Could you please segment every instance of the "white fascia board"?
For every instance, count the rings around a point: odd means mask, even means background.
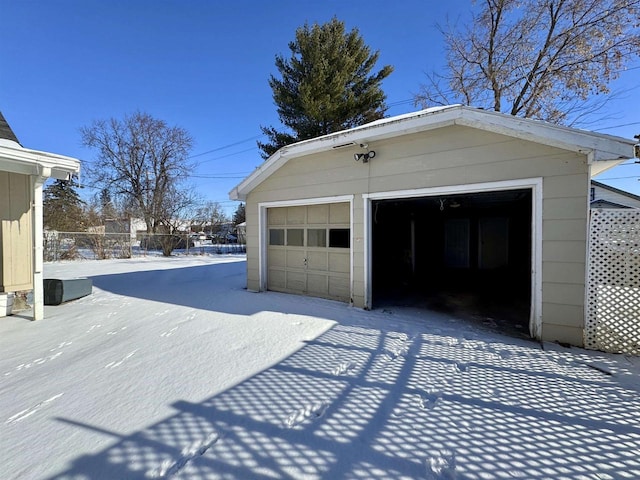
[[[633,157],[633,140],[561,126],[530,119],[506,115],[496,112],[480,110],[463,107],[462,114],[456,124],[500,134],[587,155],[592,162],[618,160],[623,161]]]
[[[67,177],[72,174],[77,174],[80,170],[80,161],[74,158],[45,152],[21,148],[16,148],[4,145],[0,145],[0,170],[8,171],[16,173],[41,176],[44,172],[48,172],[56,178],[61,177]]]

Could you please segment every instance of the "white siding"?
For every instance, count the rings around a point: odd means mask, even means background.
[[[591,187],[593,190],[593,195],[590,202],[599,201],[608,202],[630,208],[640,208],[640,199],[634,198],[634,195],[627,195],[616,192],[592,183]]]

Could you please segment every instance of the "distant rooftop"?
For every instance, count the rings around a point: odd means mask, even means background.
[[[0,139],[10,140],[19,144],[21,143],[19,141],[6,120],[0,111]]]

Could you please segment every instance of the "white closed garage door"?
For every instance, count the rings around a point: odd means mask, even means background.
[[[301,294],[350,302],[350,203],[331,203],[315,205],[267,208],[268,239],[267,258],[268,273],[267,278],[267,288],[274,291]]]

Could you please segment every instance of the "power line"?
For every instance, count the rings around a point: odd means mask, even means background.
[[[226,176],[223,174],[217,175],[213,174],[209,175],[205,174],[201,175],[192,174],[194,175],[188,175],[187,178],[211,179],[241,179],[245,178],[248,174],[247,175],[237,176]]]
[[[202,164],[218,160],[224,159],[229,157],[256,150],[258,146],[232,153],[216,157],[202,161],[198,164]]]
[[[207,154],[216,152],[222,150],[248,142],[254,140],[256,140],[264,136],[264,133],[259,135],[255,136],[242,140],[235,142],[219,147],[200,153],[188,157],[188,159],[196,158]]]
[[[389,103],[387,106],[388,108],[402,105],[407,104],[412,104],[416,101],[413,99],[407,99],[405,100],[401,100]]]
[[[599,131],[624,127],[638,125],[640,125],[640,122],[632,122],[630,123],[622,124],[618,125],[600,128],[593,130],[595,131]]]

